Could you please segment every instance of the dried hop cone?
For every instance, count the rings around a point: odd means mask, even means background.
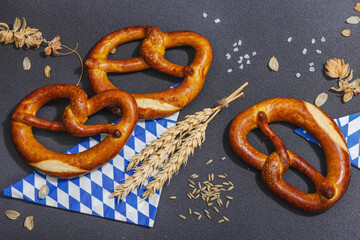
[[[333,58],[328,60],[325,66],[326,71],[326,75],[327,75],[332,78],[344,78],[349,75],[350,68],[349,64],[345,64],[343,59],[341,60],[337,58]]]

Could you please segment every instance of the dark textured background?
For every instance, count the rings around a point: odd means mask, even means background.
[[[265,99],[281,96],[296,98],[312,102],[321,91],[329,93],[329,99],[322,108],[333,118],[359,112],[360,97],[356,97],[347,104],[341,103],[341,95],[327,91],[337,83],[324,77],[323,66],[330,57],[344,58],[354,69],[355,77],[359,76],[359,49],[360,25],[346,25],[345,19],[353,15],[360,15],[352,9],[357,1],[344,0],[316,1],[311,0],[293,1],[282,0],[272,1],[185,1],[56,1],[16,1],[2,0],[0,4],[0,22],[13,23],[15,17],[26,17],[29,26],[39,28],[48,40],[60,34],[62,43],[71,47],[79,44],[78,51],[84,60],[96,42],[109,33],[126,26],[157,25],[162,31],[189,30],[203,34],[212,43],[214,54],[213,61],[205,84],[199,96],[180,113],[180,119],[187,115],[211,106],[246,81],[250,84],[245,90],[246,97],[233,103],[211,122],[207,131],[207,138],[204,144],[163,190],[154,227],[149,228],[43,206],[0,196],[0,212],[9,209],[18,210],[23,215],[15,222],[0,214],[0,238],[47,239],[260,239],[358,239],[360,231],[358,227],[360,212],[358,201],[360,194],[360,171],[353,167],[351,183],[346,194],[337,204],[322,214],[310,214],[299,211],[282,202],[264,186],[259,173],[241,162],[230,149],[227,134],[232,119],[241,111]],[[1,45],[0,50],[0,119],[1,123],[0,134],[0,190],[21,179],[32,171],[15,149],[11,141],[9,129],[11,113],[18,102],[31,91],[48,84],[61,83],[75,84],[80,72],[80,64],[75,55],[65,56],[45,56],[41,50],[16,49],[13,45]],[[213,212],[211,220],[204,219],[197,221],[192,218],[186,221],[179,219],[178,214],[187,213],[188,207],[200,211],[205,207],[202,201],[192,201],[186,198],[188,177],[194,172],[204,176],[211,172],[218,174],[226,171],[236,188],[231,193],[235,198],[227,209],[221,212],[232,221],[219,225]],[[110,78],[119,88],[132,92],[151,92],[169,87],[180,80],[151,70],[127,74],[111,74]],[[326,175],[325,157],[321,149],[292,133],[295,127],[289,124],[274,123],[273,127],[283,140],[288,148],[301,156]],[[67,134],[35,130],[36,137],[47,147],[61,152],[78,143],[80,139]],[[165,51],[167,59],[180,64],[188,64],[194,55],[192,48],[183,47]],[[284,175],[285,180],[305,191],[314,191],[312,184],[298,172],[291,170]],[[57,101],[47,105],[39,112],[39,116],[49,119],[58,119],[67,101]],[[121,46],[112,59],[124,59],[138,55],[139,41]],[[255,148],[268,153],[274,150],[270,143],[264,142],[261,132],[256,131],[248,136]],[[104,109],[90,119],[89,123],[111,122],[117,118]],[[254,51],[258,53],[243,70],[238,69],[237,57]],[[34,215],[35,227],[31,233],[21,226],[26,215]],[[278,72],[269,72],[267,62],[275,54],[281,66]],[[31,59],[32,66],[29,72],[22,69],[22,62],[25,55]],[[86,74],[79,85],[92,96]],[[42,72],[45,65],[52,66],[51,79],[46,79]],[[244,42],[238,53],[233,53],[233,43],[240,39]],[[350,28],[353,34],[348,38],[341,37],[340,32],[345,28]],[[309,72],[309,62],[315,62],[316,72]],[[179,198],[173,202],[167,199],[172,194]],[[234,56],[229,61],[225,57],[226,52]],[[211,165],[204,165],[210,159],[215,159]],[[309,49],[306,55],[301,54],[303,48]],[[226,161],[219,161],[222,156],[228,157]],[[214,24],[215,18],[220,18],[220,23]],[[227,73],[227,68],[233,68],[233,73]],[[294,77],[297,72],[302,73],[300,78]],[[290,35],[293,39],[291,43],[286,42]],[[326,38],[325,43],[319,41],[322,36]],[[319,48],[323,54],[314,53]],[[207,18],[202,17],[203,12],[208,14]],[[317,43],[310,44],[314,37]]]

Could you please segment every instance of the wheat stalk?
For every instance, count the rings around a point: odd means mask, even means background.
[[[160,138],[153,141],[139,153],[134,156],[132,162],[128,165],[127,170],[130,170],[143,161],[142,165],[136,168],[134,174],[126,179],[123,183],[115,187],[115,191],[111,194],[119,199],[125,199],[127,195],[138,187],[144,184],[154,171],[163,168],[155,176],[154,180],[147,184],[147,189],[142,196],[149,199],[157,190],[161,189],[165,182],[171,179],[174,174],[177,173],[182,165],[187,163],[188,159],[193,153],[196,147],[201,146],[205,138],[205,132],[209,122],[224,108],[233,101],[245,95],[241,92],[248,84],[247,82],[226,98],[219,101],[217,106],[213,108],[207,108],[192,115],[186,116],[184,120],[169,128],[167,132],[161,135]]]

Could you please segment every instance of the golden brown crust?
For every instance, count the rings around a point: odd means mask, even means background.
[[[137,102],[139,109],[139,117],[144,118],[153,118],[165,116],[175,112],[183,108],[191,102],[199,93],[203,85],[212,60],[212,49],[208,40],[199,34],[193,32],[183,31],[164,33],[154,26],[140,26],[124,28],[110,34],[99,41],[92,50],[90,55],[85,63],[88,68],[88,75],[91,87],[95,93],[111,89],[117,89],[109,80],[107,76],[107,72],[127,72],[143,70],[150,67],[162,72],[179,77],[184,77],[182,83],[175,87],[168,90],[145,94],[132,94]],[[141,57],[118,61],[108,60],[107,56],[113,48],[123,43],[140,39],[144,39],[140,48]],[[168,62],[164,57],[165,49],[184,45],[194,47],[196,55],[190,66],[182,66]],[[109,108],[116,114],[120,114],[119,108],[115,107]]]
[[[112,90],[98,94],[87,100],[87,94],[80,88],[73,85],[61,84],[42,87],[36,90],[24,98],[16,107],[11,122],[11,132],[13,141],[17,149],[29,164],[40,171],[53,176],[71,178],[91,171],[106,163],[118,154],[128,139],[136,124],[138,117],[138,113],[136,103],[130,94],[120,90]],[[87,136],[99,133],[108,133],[108,136],[101,142],[95,146],[83,152],[74,154],[66,154],[58,153],[46,148],[35,139],[32,132],[33,126],[51,130],[64,131],[68,131],[74,135]],[[115,104],[119,105],[123,113],[121,120],[117,124],[84,125],[87,117],[110,104]],[[36,117],[36,113],[42,106],[48,102],[59,98],[70,98],[70,104],[66,108],[63,114],[61,122],[49,121],[45,121]],[[30,115],[31,121],[28,120]]]
[[[262,171],[263,179],[268,187],[281,198],[296,207],[305,211],[314,212],[320,212],[324,211],[330,207],[342,197],[345,193],[349,184],[351,176],[349,155],[344,137],[336,124],[325,112],[311,104],[303,101],[289,98],[275,98],[266,100],[247,109],[238,115],[232,122],[229,133],[229,138],[231,146],[239,157],[249,164]],[[263,124],[257,119],[261,111],[266,114],[268,122],[280,121],[284,121],[292,123],[304,129],[314,136],[323,148],[326,156],[327,170],[327,176],[325,177],[299,156],[287,149],[288,160],[277,151],[268,156],[255,149],[247,140],[247,136],[249,132]],[[312,194],[306,193],[284,182],[281,176],[288,170],[287,163],[305,174],[315,185],[317,192]],[[262,127],[266,134],[266,126]],[[273,133],[268,133],[269,136]]]

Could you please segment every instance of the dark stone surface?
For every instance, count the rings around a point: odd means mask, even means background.
[[[113,1],[17,1],[3,0],[1,4],[0,21],[12,24],[16,16],[25,17],[29,26],[38,28],[48,40],[60,34],[62,43],[70,47],[79,44],[78,51],[84,60],[96,42],[109,33],[126,26],[157,25],[162,31],[189,30],[203,34],[212,43],[214,54],[213,62],[202,91],[196,99],[180,113],[180,118],[216,104],[218,100],[226,96],[247,80],[250,84],[245,90],[245,98],[234,102],[211,122],[207,131],[207,138],[203,145],[163,190],[154,227],[146,228],[120,222],[43,206],[0,196],[0,210],[13,209],[21,212],[22,217],[16,221],[8,220],[4,215],[0,217],[0,238],[5,239],[210,239],[358,239],[359,231],[358,224],[360,209],[358,205],[360,176],[359,170],[353,167],[351,183],[345,196],[334,206],[322,214],[310,214],[299,211],[282,202],[263,185],[260,173],[243,163],[230,148],[227,136],[231,120],[241,111],[263,100],[277,96],[292,97],[312,102],[320,92],[327,92],[330,97],[322,109],[335,118],[358,112],[360,98],[356,97],[347,104],[341,103],[341,95],[327,91],[331,87],[337,85],[336,81],[327,79],[323,73],[323,66],[330,57],[344,58],[354,69],[354,76],[358,78],[360,65],[358,40],[360,36],[359,26],[346,24],[345,19],[353,15],[360,15],[352,9],[356,2],[347,0],[314,1],[310,0],[296,1],[277,0],[273,1]],[[12,144],[9,129],[11,115],[17,103],[31,91],[48,84],[61,83],[76,84],[80,71],[80,64],[76,56],[45,56],[41,49],[17,49],[12,45],[0,45],[0,111],[1,117],[0,140],[0,188],[2,190],[33,171],[23,160]],[[187,179],[194,172],[204,177],[211,172],[218,174],[226,172],[236,188],[230,193],[234,198],[228,209],[222,210],[220,216],[211,210],[212,220],[190,218],[184,222],[177,215],[186,213],[188,208],[200,211],[205,208],[204,202],[188,200],[185,194],[188,190]],[[151,70],[136,73],[111,74],[110,78],[119,88],[132,92],[151,92],[167,88],[180,80]],[[326,174],[325,157],[322,150],[293,133],[294,125],[275,122],[273,126],[288,148],[301,156],[322,172]],[[36,138],[46,146],[57,151],[63,151],[79,142],[79,138],[63,133],[35,130]],[[182,64],[188,64],[194,55],[192,48],[182,47],[166,51],[166,57],[171,61]],[[305,191],[314,191],[313,185],[303,175],[295,171],[290,171],[283,176],[287,182]],[[48,119],[58,119],[67,103],[63,101],[56,101],[41,109],[39,116]],[[119,47],[113,59],[125,59],[138,55],[139,41]],[[267,153],[274,151],[270,144],[265,143],[260,131],[254,131],[248,137],[256,148]],[[89,123],[113,122],[117,117],[105,110],[92,117]],[[23,219],[28,215],[34,215],[35,227],[32,233],[23,228]],[[239,69],[238,56],[254,52],[258,54],[250,57],[251,64]],[[267,62],[275,54],[281,66],[278,72],[269,72]],[[31,59],[32,66],[29,72],[22,69],[22,60],[26,55]],[[93,96],[85,73],[80,86]],[[51,79],[47,79],[42,75],[45,65],[51,65]],[[224,214],[232,221],[220,225],[215,221]],[[347,27],[353,32],[349,38],[341,37],[340,32]],[[238,52],[233,52],[233,44],[241,39],[243,43]],[[315,62],[315,72],[309,72],[309,62]],[[167,199],[171,195],[179,196],[176,201]],[[225,53],[231,53],[233,58],[226,60]],[[210,159],[215,159],[211,165],[204,165]],[[308,49],[307,55],[302,54],[303,47]],[[222,21],[217,24],[213,23],[217,17]],[[320,42],[320,37],[326,37],[326,42]],[[302,73],[300,78],[294,77],[297,72]],[[289,36],[293,38],[291,43],[286,42]],[[315,49],[321,50],[323,54],[316,54]],[[226,73],[229,68],[233,69],[233,73]],[[207,18],[202,17],[203,12],[208,14]],[[224,161],[219,160],[224,156],[228,158]],[[310,43],[314,37],[317,43]]]

